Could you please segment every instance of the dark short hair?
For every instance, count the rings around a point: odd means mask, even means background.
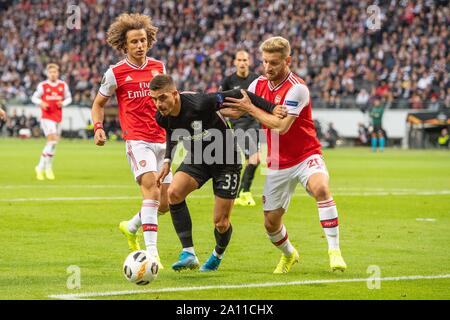
[[[175,87],[175,84],[173,78],[169,75],[165,74],[161,75],[161,74],[156,76],[151,80],[150,85],[150,90],[158,90],[171,86]]]

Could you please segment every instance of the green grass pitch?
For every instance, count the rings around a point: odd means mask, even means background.
[[[129,218],[140,209],[140,193],[133,179],[125,156],[123,143],[109,142],[104,148],[94,147],[93,142],[64,140],[58,145],[54,166],[56,181],[35,181],[34,170],[45,140],[20,140],[0,139],[0,299],[50,299],[49,296],[62,294],[107,293],[113,296],[93,296],[92,299],[450,299],[450,279],[434,277],[450,274],[450,153],[443,151],[411,151],[388,149],[383,153],[374,154],[367,148],[326,150],[324,154],[331,177],[331,188],[339,210],[341,248],[349,269],[343,273],[332,273],[329,269],[326,243],[313,199],[299,186],[284,220],[291,240],[301,254],[301,261],[290,273],[282,276],[271,274],[281,254],[269,242],[264,232],[260,197],[265,176],[257,175],[252,188],[258,202],[254,208],[235,207],[232,214],[234,233],[219,272],[205,274],[194,272],[176,273],[169,268],[179,255],[180,245],[168,214],[159,218],[159,248],[162,261],[166,267],[150,285],[141,287],[128,283],[122,275],[122,264],[128,252],[126,241],[117,229],[119,221]],[[212,217],[213,200],[211,186],[207,184],[187,199],[193,221],[194,242],[201,264],[210,255],[214,244]],[[365,279],[371,276],[367,271],[370,265],[380,269],[380,278],[415,276],[429,276],[433,278],[395,281],[381,281],[380,285],[370,289]],[[69,290],[66,283],[71,275],[66,269],[72,265],[79,266],[81,288]],[[189,288],[182,291],[150,291],[165,288]],[[191,287],[213,286],[205,291]],[[225,285],[239,286],[234,288],[219,288]],[[291,285],[266,285],[274,282]],[[355,282],[345,282],[349,279],[363,279]],[[120,295],[120,291],[134,291]]]

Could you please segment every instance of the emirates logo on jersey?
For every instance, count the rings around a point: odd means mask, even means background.
[[[281,96],[279,95],[278,94],[275,98],[274,102],[275,104],[279,104],[281,100]]]
[[[139,82],[139,89],[141,90],[129,90],[127,93],[128,99],[143,98],[150,96],[150,91],[149,87],[150,83],[148,82]]]

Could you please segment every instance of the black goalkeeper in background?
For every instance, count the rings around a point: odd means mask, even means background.
[[[246,166],[243,174],[239,192],[239,197],[236,199],[235,204],[245,206],[255,206],[255,201],[250,190],[256,170],[260,162],[260,144],[258,131],[261,127],[259,122],[250,115],[246,114],[237,119],[230,119],[233,129],[237,130],[240,129],[246,133],[245,139],[239,139],[239,146],[244,152],[246,160]],[[250,61],[248,52],[244,50],[236,51],[234,62],[237,71],[224,79],[220,89],[222,91],[237,89],[248,89],[249,85],[259,76],[255,73],[249,70]]]
[[[199,188],[211,178],[213,182],[213,191],[215,196],[214,215],[214,234],[216,241],[216,245],[211,256],[201,267],[199,271],[212,271],[217,270],[232,234],[232,227],[230,221],[231,210],[237,194],[241,169],[240,158],[233,131],[229,129],[224,117],[238,117],[242,114],[235,110],[222,107],[225,97],[243,97],[239,89],[223,92],[205,94],[201,93],[179,93],[172,78],[167,75],[158,75],[151,80],[150,87],[150,95],[157,107],[156,120],[158,124],[166,130],[167,136],[165,163],[157,179],[160,183],[170,171],[171,156],[174,145],[173,141],[183,140],[187,153],[183,161],[177,170],[169,187],[168,192],[169,206],[174,227],[183,248],[178,261],[171,266],[176,272],[185,269],[195,269],[199,268],[199,262],[194,250],[192,235],[192,224],[190,214],[185,199],[190,193]],[[250,98],[253,104],[266,111],[278,115],[281,119],[287,115],[284,107],[275,105],[249,92]]]

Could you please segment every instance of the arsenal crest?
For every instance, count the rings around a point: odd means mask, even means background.
[[[281,100],[281,98],[278,94],[275,98],[274,102],[275,104],[279,104]]]

